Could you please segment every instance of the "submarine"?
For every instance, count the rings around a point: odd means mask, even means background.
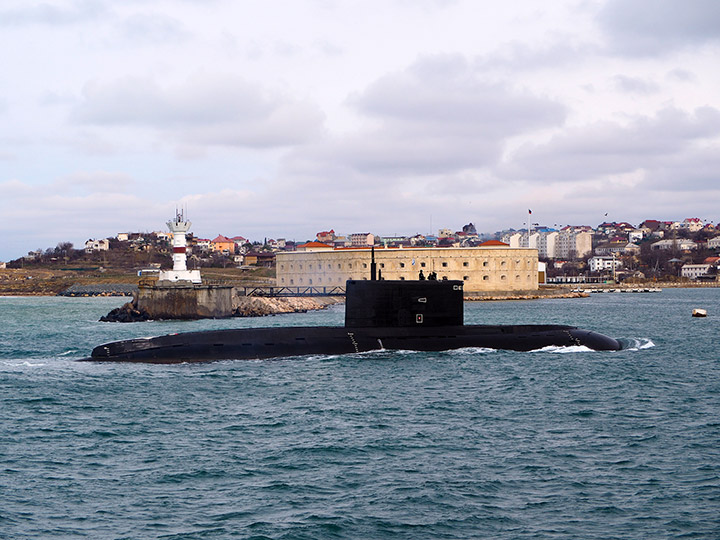
[[[94,347],[90,357],[79,361],[106,362],[132,362],[167,364],[232,360],[264,359],[313,355],[338,355],[383,350],[439,351],[466,348],[482,348],[529,351],[551,346],[582,346],[599,351],[620,350],[622,345],[615,339],[592,331],[564,325],[464,325],[463,281],[456,280],[384,280],[377,276],[373,252],[369,280],[347,280],[346,285],[345,326],[228,329],[181,333],[112,342]]]

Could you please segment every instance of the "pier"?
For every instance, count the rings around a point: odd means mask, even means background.
[[[266,297],[311,297],[334,296],[345,296],[345,287],[340,286],[326,287],[315,287],[311,286],[303,287],[291,287],[259,286],[235,286],[234,289],[236,296],[245,296],[249,297],[253,296]]]

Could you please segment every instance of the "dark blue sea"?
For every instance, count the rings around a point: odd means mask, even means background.
[[[433,353],[393,352],[165,366],[75,362],[100,343],[118,339],[211,328],[342,324],[342,305],[321,312],[254,319],[186,322],[100,323],[97,319],[126,300],[115,298],[0,298],[0,538],[183,539],[469,539],[718,539],[720,530],[720,289],[692,289],[643,294],[600,294],[584,299],[466,304],[466,323],[569,323],[624,339],[627,349],[617,352],[594,352],[579,348],[555,348],[527,353],[474,349]],[[694,307],[708,308],[707,319],[690,318]]]

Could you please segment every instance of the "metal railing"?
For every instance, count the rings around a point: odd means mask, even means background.
[[[330,287],[317,287],[313,286],[299,287],[246,286],[235,286],[235,292],[239,296],[287,297],[310,296],[345,296],[345,287],[338,286]]]

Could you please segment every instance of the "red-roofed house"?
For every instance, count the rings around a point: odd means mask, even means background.
[[[496,240],[489,240],[479,244],[479,247],[485,247],[500,246],[507,247],[510,245],[509,244]]]
[[[212,252],[218,252],[230,255],[235,253],[235,242],[231,239],[222,235],[218,235],[215,239],[212,240],[210,244],[210,248]]]
[[[688,230],[690,232],[696,232],[700,230],[704,227],[704,222],[699,218],[687,218],[681,223],[681,228]]]
[[[318,232],[316,236],[318,242],[322,243],[331,244],[333,243],[336,237],[333,229],[330,230]]]
[[[297,246],[297,251],[319,251],[332,250],[333,246],[320,242],[312,241]]]

